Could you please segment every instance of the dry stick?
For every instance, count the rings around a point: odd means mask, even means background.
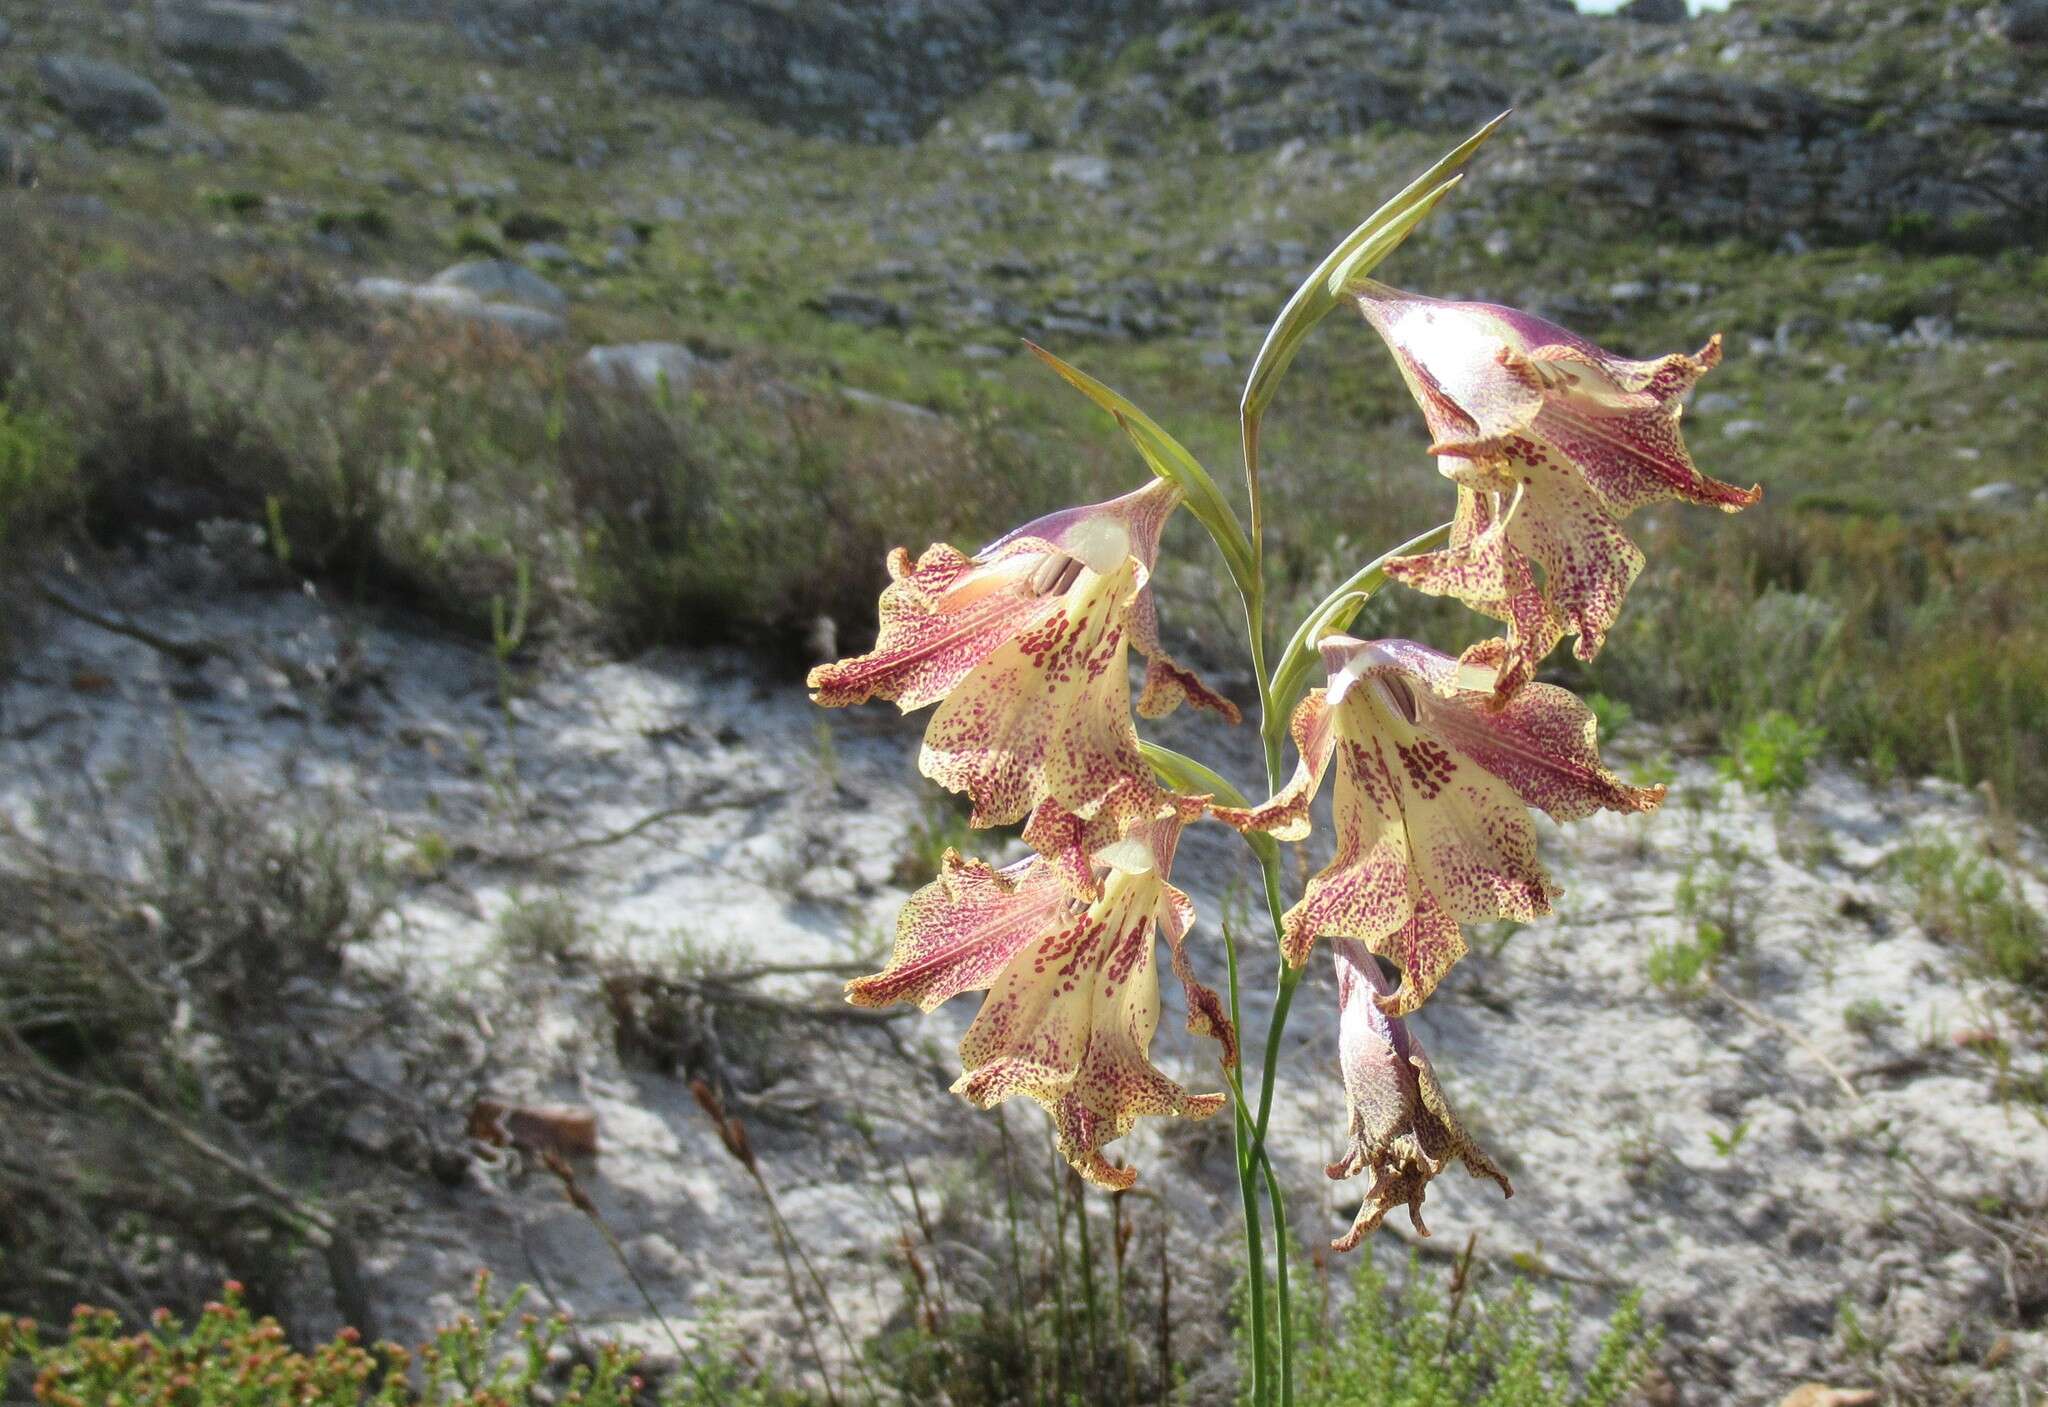
[[[1169,1249],[1170,1217],[1162,1202],[1160,1234],[1160,1295],[1158,1325],[1159,1354],[1160,1358],[1158,1399],[1159,1407],[1168,1407],[1173,1375],[1170,1305],[1171,1287]]]
[[[919,1187],[914,1173],[905,1157],[899,1155],[899,1163],[911,1198],[913,1209],[920,1233],[925,1243],[932,1251],[932,1273],[935,1287],[937,1311],[942,1320],[950,1320],[951,1315],[939,1255],[939,1248],[932,1224],[923,1206]]]
[[[1470,1233],[1463,1251],[1454,1263],[1444,1335],[1437,1357],[1439,1364],[1450,1350],[1455,1334],[1456,1323],[1470,1284],[1470,1275],[1478,1238],[1477,1230]]]
[[[703,798],[653,811],[623,827],[594,836],[579,838],[556,845],[529,851],[485,852],[479,857],[492,863],[512,865],[538,864],[629,840],[667,821],[686,816],[701,816],[714,811],[752,808],[786,795],[786,788],[771,788],[733,796]]]
[[[24,1043],[11,1027],[0,1027],[10,1045],[55,1086],[80,1099],[105,1099],[118,1103],[152,1122],[206,1160],[243,1179],[275,1204],[286,1227],[306,1235],[325,1257],[340,1312],[367,1337],[374,1337],[376,1321],[361,1274],[360,1259],[352,1239],[331,1215],[303,1201],[253,1163],[235,1156],[132,1092],[118,1087],[94,1085],[62,1074]]]
[[[805,963],[766,964],[721,971],[716,974],[716,980],[722,983],[735,983],[748,982],[771,976],[794,976],[851,974],[860,975],[875,971],[876,963],[864,960]]]
[[[208,639],[185,641],[163,635],[133,622],[101,614],[72,601],[46,584],[38,584],[35,591],[38,598],[71,616],[100,629],[141,643],[188,667],[196,667],[213,658],[233,659],[233,652],[222,643]]]
[[[1013,1335],[1023,1357],[1026,1379],[1023,1397],[1027,1403],[1037,1403],[1036,1355],[1031,1352],[1026,1330],[1020,1237],[1017,1209],[1017,1193],[1012,1144],[1004,1111],[999,1105],[997,1116],[1003,1154],[1004,1182],[1013,1291],[1012,1302]]]
[[[702,1390],[711,1393],[711,1386],[692,1356],[683,1346],[669,1321],[659,1308],[613,1232],[586,1191],[582,1188],[573,1170],[559,1152],[550,1149],[542,1154],[543,1165],[561,1182],[566,1197],[598,1230],[618,1262],[665,1333],[683,1366],[688,1369]]]
[[[800,1291],[790,1259],[791,1247],[805,1268],[828,1317],[846,1349],[871,1403],[876,1402],[876,1389],[822,1278],[800,1240],[789,1226],[739,1119],[727,1114],[717,1092],[703,1079],[693,1079],[689,1086],[700,1107],[711,1117],[728,1152],[745,1168],[764,1198],[797,1306],[822,1369],[825,1362],[810,1329],[808,1315],[803,1313]],[[837,1403],[828,1372],[824,1377],[828,1395]]]
[[[1826,1072],[1852,1103],[1860,1103],[1863,1097],[1836,1064],[1788,1023],[1781,1021],[1735,995],[1718,981],[1711,981],[1710,986],[1741,1013],[1757,1023],[1776,1031],[1792,1044],[1815,1060]]]

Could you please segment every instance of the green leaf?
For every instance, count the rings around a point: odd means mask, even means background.
[[[1434,550],[1448,540],[1453,525],[1446,522],[1385,553],[1342,583],[1305,617],[1276,661],[1268,710],[1262,722],[1262,732],[1278,735],[1284,729],[1316,660],[1321,639],[1350,626],[1365,602],[1387,583],[1386,564],[1392,558]]]
[[[1217,545],[1241,594],[1249,594],[1255,584],[1251,548],[1241,525],[1212,478],[1190,452],[1127,398],[1027,339],[1027,348],[1079,391],[1117,420],[1154,473],[1183,489],[1190,512],[1203,524]]]
[[[1461,178],[1456,173],[1509,116],[1506,111],[1488,123],[1387,202],[1325,256],[1294,293],[1273,324],[1251,368],[1241,403],[1246,467],[1256,473],[1259,422],[1289,364],[1313,327],[1341,304],[1345,283],[1364,275],[1391,253]]]
[[[1251,805],[1242,792],[1207,766],[1172,749],[1141,739],[1139,743],[1140,752],[1163,783],[1175,791],[1188,795],[1207,795],[1226,806],[1248,810]],[[1270,835],[1247,834],[1243,837],[1262,861],[1278,860],[1278,846]]]

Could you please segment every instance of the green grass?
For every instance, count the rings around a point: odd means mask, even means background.
[[[1746,721],[1736,732],[1729,752],[1720,762],[1723,775],[1740,783],[1745,789],[1764,795],[1793,795],[1806,787],[1811,763],[1824,744],[1824,732],[1780,711],[1774,710]]]
[[[1709,921],[1701,921],[1696,927],[1692,938],[1652,944],[1646,959],[1647,976],[1656,987],[1675,994],[1694,993],[1709,978],[1727,946],[1727,935],[1719,925]]]
[[[2042,1016],[2048,1016],[2048,920],[2031,904],[2021,888],[2016,864],[2002,864],[1991,855],[1971,853],[1947,839],[1929,838],[1902,849],[1892,857],[1892,870],[1913,895],[1915,918],[1935,936],[1962,949],[1979,973],[2011,984],[2040,1004]]]
[[[77,453],[59,425],[43,414],[12,409],[5,401],[0,401],[0,553],[22,550],[46,524],[67,512],[77,491]]]

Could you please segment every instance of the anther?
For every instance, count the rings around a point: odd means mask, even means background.
[[[1083,564],[1074,558],[1061,554],[1050,554],[1033,571],[1027,581],[1027,590],[1033,597],[1042,597],[1064,593],[1074,584],[1083,569]]]

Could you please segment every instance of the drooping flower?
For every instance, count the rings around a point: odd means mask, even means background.
[[[935,544],[913,565],[901,548],[888,560],[892,582],[880,598],[881,629],[873,652],[814,669],[808,681],[816,703],[837,707],[877,698],[894,700],[905,713],[937,702],[920,757],[923,774],[973,799],[973,826],[1014,824],[1050,800],[1070,828],[1121,808],[1119,821],[1142,813],[1162,796],[1138,751],[1129,698],[1127,651],[1132,644],[1149,658],[1138,713],[1157,718],[1186,701],[1237,721],[1238,711],[1162,651],[1150,581],[1164,524],[1182,498],[1178,487],[1160,479],[1121,499],[1042,517],[970,556]]]
[[[1373,1179],[1349,1231],[1331,1244],[1339,1252],[1351,1250],[1378,1227],[1387,1213],[1405,1203],[1418,1234],[1429,1235],[1420,1212],[1428,1183],[1458,1158],[1474,1177],[1492,1178],[1510,1198],[1514,1193],[1507,1177],[1471,1140],[1453,1114],[1424,1051],[1402,1019],[1386,1015],[1380,1004],[1390,993],[1375,958],[1356,940],[1340,939],[1330,944],[1338,979],[1340,1058],[1348,1112],[1347,1153],[1325,1169],[1333,1181],[1369,1172]]]
[[[1329,687],[1309,692],[1290,721],[1301,761],[1290,784],[1260,808],[1214,810],[1236,827],[1297,841],[1308,834],[1310,805],[1334,759],[1338,769],[1333,798],[1336,856],[1307,886],[1302,899],[1284,917],[1284,953],[1290,965],[1301,966],[1319,935],[1350,937],[1401,967],[1405,981],[1384,1003],[1390,1015],[1405,1015],[1420,1005],[1466,949],[1459,925],[1487,918],[1530,920],[1548,913],[1557,890],[1538,862],[1530,806],[1564,822],[1599,810],[1648,811],[1660,804],[1664,788],[1628,786],[1600,763],[1593,713],[1565,689],[1530,682],[1500,701],[1493,691],[1494,675],[1508,651],[1499,639],[1472,648],[1461,661],[1407,640],[1362,641],[1335,635],[1320,644]]]
[[[1575,652],[1582,661],[1595,658],[1645,560],[1620,523],[1635,508],[1669,498],[1738,512],[1761,497],[1760,486],[1742,490],[1701,474],[1684,445],[1679,426],[1684,395],[1721,358],[1718,335],[1697,354],[1639,361],[1613,356],[1586,339],[1531,314],[1491,304],[1446,301],[1398,291],[1366,279],[1350,289],[1364,315],[1390,347],[1428,423],[1440,471],[1459,486],[1459,501],[1451,540],[1444,550],[1393,561],[1388,574],[1424,592],[1453,596],[1507,625],[1509,646],[1498,685],[1503,694],[1518,686],[1565,634],[1576,634]]]
[[[1051,1116],[1061,1152],[1083,1176],[1110,1189],[1131,1186],[1135,1172],[1110,1165],[1101,1150],[1147,1114],[1205,1119],[1223,1107],[1224,1094],[1192,1094],[1151,1064],[1149,1050],[1161,1010],[1154,930],[1168,942],[1172,969],[1184,987],[1191,1033],[1216,1039],[1226,1067],[1236,1062],[1236,1036],[1221,997],[1195,979],[1183,945],[1194,918],[1192,902],[1167,881],[1181,828],[1206,808],[1203,798],[1176,798],[1157,819],[1140,822],[1090,857],[1099,874],[1099,897],[1089,904],[1072,897],[1055,864],[1038,855],[1001,870],[948,851],[939,878],[913,896],[901,913],[893,958],[881,973],[848,984],[848,1000],[867,1007],[911,1000],[927,1012],[964,991],[989,992],[961,1044],[962,1074],[953,1089],[982,1109],[1019,1094],[1037,1101]]]

